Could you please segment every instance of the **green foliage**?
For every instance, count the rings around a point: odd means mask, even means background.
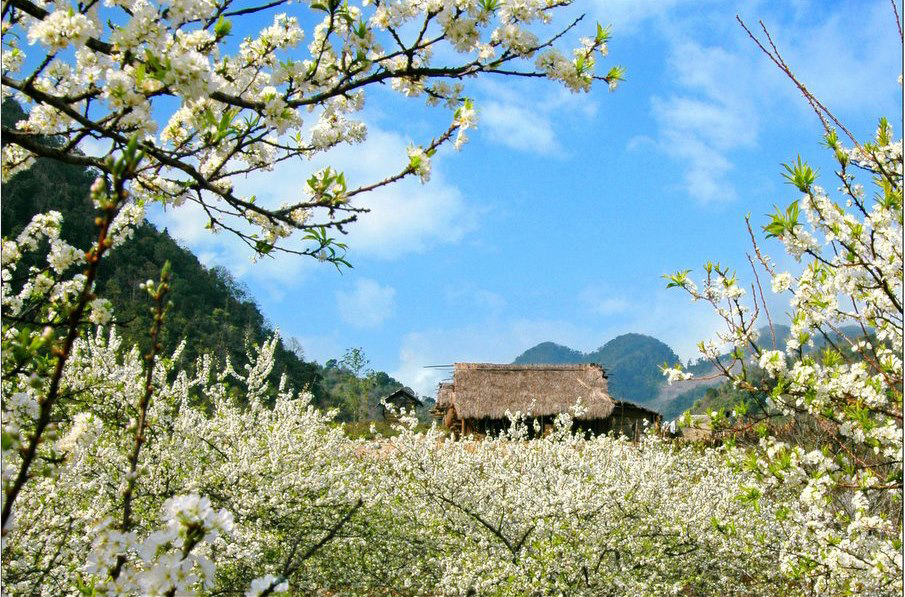
[[[688,275],[691,270],[687,269],[675,273],[671,275],[664,275],[663,277],[669,281],[666,288],[678,287],[682,287],[684,288],[687,283],[688,279]]]
[[[342,359],[327,361],[322,371],[321,386],[324,398],[322,406],[338,409],[337,419],[344,422],[377,420],[380,416],[379,404],[381,399],[403,387],[401,383],[384,372],[366,369],[368,362],[361,348],[351,348],[346,350]]]
[[[802,161],[798,155],[797,162],[791,165],[787,164],[782,164],[786,171],[783,175],[787,182],[793,185],[804,193],[808,193],[812,184],[816,181],[817,176],[817,172],[810,167],[807,163]]]
[[[771,217],[771,222],[763,228],[768,238],[774,237],[781,238],[786,234],[790,234],[794,232],[795,227],[799,225],[798,218],[800,213],[797,201],[793,201],[783,213],[777,206],[775,212]]]

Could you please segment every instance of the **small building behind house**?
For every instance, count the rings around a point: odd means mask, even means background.
[[[477,363],[455,363],[453,367],[453,381],[440,383],[433,415],[458,436],[496,434],[511,425],[507,413],[528,415],[530,432],[537,428],[541,435],[552,429],[555,418],[561,413],[573,413],[573,430],[601,434],[612,431],[637,439],[646,426],[656,424],[661,416],[654,411],[625,401],[616,400],[609,395],[606,372],[599,364],[560,365],[512,365]],[[576,405],[580,405],[578,412],[572,412]]]
[[[615,399],[615,406],[610,418],[611,424],[609,428],[617,434],[622,434],[635,440],[639,439],[641,434],[648,428],[657,424],[661,421],[661,416],[658,412],[630,402]]]
[[[422,402],[416,397],[414,392],[409,388],[403,387],[390,394],[382,399],[379,406],[379,410],[381,418],[386,421],[394,422],[398,419],[397,415],[386,408],[383,404],[391,405],[397,413],[401,410],[412,411],[422,406]]]

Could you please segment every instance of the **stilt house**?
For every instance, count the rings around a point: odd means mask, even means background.
[[[640,435],[646,421],[652,425],[661,418],[658,413],[630,403],[613,399],[608,392],[606,373],[601,366],[594,364],[566,365],[513,365],[466,363],[455,363],[452,382],[440,383],[433,414],[457,435],[496,433],[510,425],[506,413],[531,413],[529,428],[533,429],[535,420],[542,434],[550,430],[557,415],[568,412],[580,401],[583,412],[574,417],[574,429],[600,434],[612,431],[636,438]]]

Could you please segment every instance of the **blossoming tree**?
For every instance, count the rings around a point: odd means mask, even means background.
[[[766,227],[808,265],[799,275],[779,272],[758,247],[755,253],[778,291],[792,294],[794,335],[785,349],[763,346],[753,324],[765,301],[748,310],[735,275],[712,265],[702,290],[681,272],[671,282],[717,307],[728,322],[736,367],[704,349],[739,386],[770,394],[767,414],[811,420],[818,435],[793,444],[765,431],[758,449],[678,447],[650,437],[635,445],[613,437],[588,439],[571,433],[567,414],[550,437],[528,442],[522,425],[480,443],[446,441],[436,429],[422,435],[403,425],[397,438],[353,443],[290,387],[268,387],[276,339],[255,348],[244,368],[202,357],[191,372],[177,369],[178,354],[162,354],[157,338],[166,321],[169,270],[142,285],[154,315],[148,354],[120,344],[107,302],[93,293],[99,262],[128,237],[146,202],[198,203],[212,227],[236,234],[258,253],[294,252],[344,264],[343,246],[330,236],[367,209],[366,192],[408,176],[429,177],[431,154],[443,143],[461,144],[476,115],[460,81],[475,75],[547,77],[584,91],[597,79],[615,86],[622,70],[596,74],[596,54],[605,53],[608,31],[599,27],[568,59],[555,48],[571,26],[537,37],[563,2],[524,0],[407,0],[367,3],[313,2],[302,11],[284,1],[248,5],[202,0],[59,3],[8,0],[3,9],[3,91],[30,105],[28,119],[3,131],[3,174],[8,177],[40,155],[94,168],[100,174],[90,194],[98,210],[96,242],[86,251],[61,241],[59,213],[38,214],[18,236],[2,246],[3,590],[20,594],[299,594],[440,595],[891,594],[901,593],[902,399],[902,188],[901,147],[884,121],[872,143],[844,145],[832,132],[825,139],[840,163],[841,192],[851,204],[833,201],[804,162],[789,167],[788,176],[804,196]],[[343,173],[327,168],[303,181],[299,197],[275,208],[235,194],[233,178],[284,160],[312,157],[364,138],[364,124],[355,120],[368,87],[379,83],[452,109],[452,125],[421,146],[410,146],[408,166],[384,179],[348,189]],[[235,46],[232,27],[285,5],[270,25]],[[89,137],[109,144],[107,159],[82,155],[77,147]],[[852,169],[873,176],[879,193],[869,200],[855,184]],[[864,334],[849,341],[833,333],[846,321],[863,325]],[[826,333],[826,351],[807,351],[809,339]],[[753,360],[770,375],[765,381],[747,374]],[[307,50],[297,55],[307,21],[313,21]],[[235,383],[248,393],[241,405],[232,402]],[[297,230],[305,245],[287,244]],[[39,50],[25,56],[23,40]]]
[[[793,75],[764,28],[765,42],[752,38],[800,89],[827,129],[823,142],[837,162],[835,193],[817,184],[817,172],[800,158],[785,166],[785,179],[802,194],[785,209],[777,209],[763,229],[767,237],[778,239],[801,267],[799,274],[782,271],[763,253],[749,224],[753,247],[750,301],[732,269],[708,263],[704,283],[698,287],[685,270],[669,277],[669,286],[684,289],[693,300],[708,302],[727,324],[717,341],[699,344],[702,353],[737,389],[767,398],[757,413],[742,406],[727,419],[719,412],[714,423],[731,434],[754,430],[762,437],[756,449],[740,448],[730,454],[736,466],[754,473],[743,498],[756,508],[767,498],[784,503],[776,512],[785,532],[762,540],[773,545],[785,573],[808,582],[819,594],[893,594],[902,590],[903,397],[903,146],[886,119],[881,119],[873,140],[861,143]],[[759,276],[768,276],[773,293],[789,296],[791,331],[783,346],[777,340]],[[672,381],[691,377],[679,367],[664,370]],[[859,181],[869,177],[874,191],[868,194]],[[766,317],[771,337],[759,337]],[[720,344],[733,346],[729,356],[721,355]],[[767,425],[773,419],[785,425]]]

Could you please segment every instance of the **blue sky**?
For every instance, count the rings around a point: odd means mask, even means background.
[[[481,121],[462,152],[442,151],[434,160],[432,181],[424,185],[413,179],[368,197],[372,213],[364,215],[347,236],[353,268],[340,275],[330,265],[288,256],[252,263],[246,249],[226,237],[203,232],[203,221],[186,208],[150,216],[210,265],[224,265],[246,284],[275,328],[300,341],[308,358],[323,362],[354,346],[362,348],[375,369],[385,370],[423,394],[432,394],[442,373],[424,366],[462,361],[508,362],[535,343],[549,340],[588,352],[625,331],[653,334],[686,358],[696,358],[695,343],[712,337],[719,325],[707,309],[674,290],[667,291],[661,275],[713,261],[731,264],[748,280],[746,212],[760,225],[776,203],[784,206],[798,197],[782,180],[780,164],[801,156],[820,167],[829,188],[832,165],[820,145],[820,123],[793,86],[757,49],[734,20],[737,12],[753,27],[762,18],[795,73],[860,137],[872,134],[879,116],[889,116],[898,135],[902,129],[901,46],[888,0],[745,2],[695,0],[577,1],[558,22],[585,11],[587,33],[596,21],[612,24],[613,37],[604,70],[617,63],[627,67],[627,79],[614,94],[602,87],[576,96],[550,82],[496,79],[467,81],[467,94],[475,98]],[[329,161],[353,182],[380,179],[406,165],[405,148],[410,142],[423,143],[449,125],[450,113],[378,89],[369,93],[364,118],[370,129],[367,143],[332,154]],[[288,164],[238,183],[263,200],[277,202],[294,192],[314,164]],[[782,268],[795,269],[776,244],[765,243]],[[780,318],[785,305],[773,300],[774,313]]]

